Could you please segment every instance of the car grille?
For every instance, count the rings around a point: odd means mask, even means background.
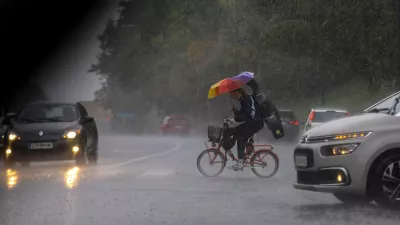
[[[312,185],[321,185],[326,184],[324,185],[335,184],[339,184],[336,179],[337,177],[338,172],[342,172],[342,170],[333,169],[331,170],[310,171],[297,171],[297,183],[301,184]],[[342,173],[343,175],[343,184],[349,184],[349,177],[346,176]]]
[[[313,151],[312,149],[302,148],[296,148],[294,152],[294,156],[299,155],[308,157],[307,158],[307,167],[305,168],[312,168],[314,165],[314,158]]]
[[[18,135],[21,139],[21,141],[47,141],[58,140],[62,138],[63,133],[57,132],[47,132],[49,133],[44,132],[43,136],[40,136],[38,133],[40,132],[18,132]]]

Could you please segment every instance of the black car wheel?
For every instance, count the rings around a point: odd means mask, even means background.
[[[333,195],[340,201],[345,204],[365,204],[370,203],[373,199],[370,198],[370,197],[363,195],[348,194],[340,193],[334,193]]]
[[[87,151],[87,141],[86,137],[82,137],[80,146],[80,150],[76,156],[75,159],[77,165],[84,165],[86,164],[88,160]]]
[[[381,206],[385,208],[400,209],[400,155],[392,155],[383,159],[380,163],[376,170],[375,174],[371,183],[373,188],[373,192],[375,195],[375,201]]]
[[[98,149],[97,145],[94,144],[93,148],[88,155],[88,162],[91,164],[96,164],[98,159]]]

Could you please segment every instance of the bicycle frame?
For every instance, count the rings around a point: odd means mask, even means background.
[[[248,152],[249,146],[247,145],[245,150],[245,164],[250,164],[250,161],[253,155],[256,155],[259,151],[263,151],[267,150],[269,153],[273,154],[279,159],[277,155],[273,150],[274,149],[272,145],[266,144],[251,144],[251,145],[255,151],[252,154],[248,155],[246,153]],[[225,150],[225,152],[221,151],[222,143],[222,137],[219,143],[215,143],[211,142],[211,146],[208,146],[207,143],[208,141],[205,142],[206,149],[209,150],[214,150],[219,153],[223,156],[225,163],[228,159],[227,155],[229,155],[230,156],[232,160],[237,162],[238,160],[232,152],[231,150]],[[224,117],[223,129],[222,136],[224,135],[224,130],[226,129],[227,125],[228,118]],[[210,158],[210,163],[213,163],[217,156],[216,154],[213,159]],[[260,149],[256,150],[254,149],[258,147],[262,149]],[[255,163],[255,160],[252,162]]]
[[[211,146],[208,146],[206,140],[205,145],[207,150],[214,150],[219,153],[221,153],[223,157],[225,162],[228,160],[228,155],[230,156],[232,160],[237,162],[238,160],[232,152],[231,150],[225,150],[225,152],[221,151],[222,143],[222,139],[218,144],[214,143],[211,143]],[[253,148],[259,147],[263,147],[261,149],[255,150],[252,154],[248,155],[245,156],[245,163],[250,165],[250,161],[253,155],[256,155],[258,152],[266,150],[272,154],[276,155],[278,157],[273,150],[274,149],[272,145],[266,144],[252,144]],[[212,160],[210,157],[210,163],[214,163],[214,161],[217,157],[217,155],[216,154]],[[255,161],[252,163],[257,164],[262,164]],[[246,148],[246,152],[247,152],[249,147],[247,145]]]

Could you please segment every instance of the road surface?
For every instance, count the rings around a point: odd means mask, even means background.
[[[7,225],[127,225],[133,224],[142,225],[207,225],[211,224],[220,225],[264,224],[283,225],[330,225],[399,224],[400,214],[384,210],[374,204],[366,206],[345,206],[328,194],[305,192],[293,189],[291,185],[295,178],[292,160],[292,145],[276,145],[276,150],[281,160],[279,172],[270,179],[257,178],[249,169],[242,172],[226,170],[218,177],[212,178],[203,177],[196,169],[196,158],[204,146],[202,140],[198,138],[103,136],[100,142],[100,156],[98,165],[78,168],[71,162],[34,163],[28,168],[17,168],[7,171],[2,167],[0,198],[0,225]]]

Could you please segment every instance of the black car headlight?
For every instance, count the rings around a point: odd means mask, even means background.
[[[343,144],[337,145],[325,146],[321,147],[321,154],[324,156],[335,156],[346,155],[350,154],[356,150],[359,145],[358,143],[353,143],[351,144]]]
[[[71,130],[66,132],[65,132],[63,136],[64,139],[74,139],[80,134],[80,130]]]

